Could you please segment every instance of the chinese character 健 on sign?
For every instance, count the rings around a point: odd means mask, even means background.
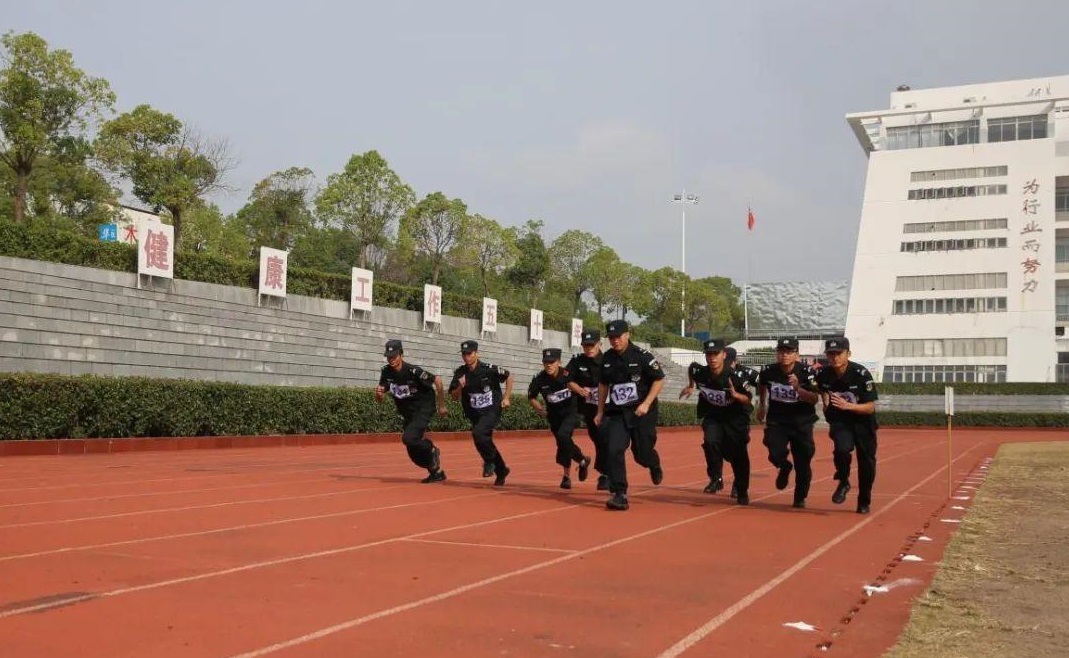
[[[145,241],[145,245],[146,263],[149,268],[161,270],[169,270],[168,253],[169,242],[165,233],[148,230]]]

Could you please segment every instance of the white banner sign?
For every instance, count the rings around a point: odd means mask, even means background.
[[[432,323],[441,324],[442,314],[442,287],[426,284],[424,285],[424,298],[423,319],[424,323]]]
[[[571,339],[571,347],[577,347],[581,346],[583,329],[583,323],[581,319],[572,318]]]
[[[138,274],[173,279],[174,231],[173,226],[155,222],[140,222],[137,227],[138,241]]]
[[[351,271],[351,311],[355,310],[369,312],[372,310],[373,302],[373,280],[374,276],[372,271],[354,267]]]
[[[544,315],[543,311],[536,309],[531,309],[530,316],[530,340],[535,341],[543,341],[543,333]]]
[[[278,297],[286,297],[287,274],[288,264],[288,252],[263,246],[260,248],[259,271],[259,294]]]
[[[482,332],[487,333],[495,333],[497,329],[497,317],[498,311],[496,299],[483,297],[482,309]]]
[[[944,397],[945,415],[950,416],[954,416],[954,388],[949,386],[945,388]]]

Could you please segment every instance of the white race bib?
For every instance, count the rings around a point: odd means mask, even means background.
[[[709,403],[715,406],[728,406],[729,402],[727,392],[721,390],[717,390],[699,386],[701,396]]]
[[[611,389],[611,398],[614,404],[618,405],[624,405],[638,401],[637,383],[632,382],[618,384],[614,384]]]
[[[856,395],[850,392],[833,392],[849,403],[857,403],[858,401]]]
[[[571,397],[571,391],[566,388],[546,395],[547,402],[556,404],[565,401]]]
[[[792,386],[778,383],[770,383],[770,396],[771,400],[784,403],[798,403],[798,393]]]
[[[390,387],[390,393],[396,400],[405,399],[412,396],[413,392],[408,385],[399,385],[391,382]]]
[[[491,407],[493,403],[493,392],[483,392],[481,393],[474,393],[470,394],[470,406],[474,409],[483,409]]]
[[[587,394],[585,398],[587,404],[598,405],[598,387],[592,388],[587,388]]]

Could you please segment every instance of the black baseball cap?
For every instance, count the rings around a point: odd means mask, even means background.
[[[547,348],[542,350],[542,363],[551,363],[560,360],[562,352],[562,350],[557,348]]]
[[[581,336],[581,345],[591,345],[600,343],[600,332],[596,329],[584,331]]]
[[[610,338],[619,336],[629,331],[629,326],[627,322],[623,320],[615,320],[610,322],[606,326],[606,333]]]
[[[472,340],[461,342],[461,353],[464,354],[470,353],[478,351],[479,346],[477,342]]]
[[[736,361],[737,357],[737,352],[735,348],[731,347],[724,347],[725,361],[729,363]]]
[[[716,354],[724,351],[725,346],[723,339],[716,338],[705,341],[703,345],[703,350],[705,354]]]
[[[825,341],[825,353],[848,351],[850,348],[850,344],[848,339],[844,337],[839,338],[835,338]]]
[[[397,356],[403,352],[403,348],[402,341],[394,339],[386,341],[384,356],[389,357]]]
[[[776,347],[777,351],[799,351],[799,342],[797,338],[780,338],[777,342]]]

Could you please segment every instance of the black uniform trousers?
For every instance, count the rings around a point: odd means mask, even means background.
[[[639,465],[653,470],[661,468],[660,457],[655,448],[657,438],[656,429],[658,414],[658,409],[655,403],[645,416],[637,416],[632,408],[625,408],[606,412],[602,422],[601,432],[608,452],[606,462],[608,467],[609,489],[612,493],[626,494],[628,489],[626,462],[626,453],[629,446],[635,460]]]
[[[814,422],[805,420],[797,421],[768,420],[765,427],[763,444],[768,448],[768,462],[780,469],[789,462],[789,457],[794,459],[795,482],[794,497],[795,502],[804,501],[808,496],[812,478],[811,462],[815,454],[815,444],[813,436]]]
[[[703,445],[707,466],[707,473],[711,481],[722,479],[723,464],[725,460],[731,465],[739,495],[747,495],[751,468],[748,450],[750,426],[748,417],[737,417],[722,419],[706,416],[702,422],[704,439]]]
[[[502,412],[500,408],[491,408],[479,413],[473,413],[467,416],[472,425],[471,431],[475,447],[481,457],[485,463],[493,463],[499,475],[506,467],[505,460],[497,448],[493,440],[493,433]]]
[[[548,416],[550,427],[556,441],[556,463],[563,467],[568,468],[572,462],[581,463],[585,457],[580,449],[573,440],[573,434],[578,425],[579,417],[576,412]]]
[[[848,482],[851,471],[852,453],[856,448],[859,492],[858,497],[858,505],[871,505],[871,494],[876,474],[877,434],[875,429],[868,422],[860,423],[850,423],[834,422],[829,425],[829,433],[834,445],[833,457],[836,469],[835,479]]]
[[[607,446],[605,443],[604,436],[599,427],[594,423],[594,419],[597,414],[597,405],[585,403],[582,403],[582,410],[583,421],[586,427],[588,435],[592,442],[594,447],[594,460],[593,464],[594,468],[599,474],[607,476],[608,472],[607,460],[608,454]]]
[[[406,448],[409,458],[415,465],[434,472],[439,466],[433,442],[426,438],[426,433],[434,413],[434,406],[426,406],[405,410],[402,414],[403,424],[402,441]]]

